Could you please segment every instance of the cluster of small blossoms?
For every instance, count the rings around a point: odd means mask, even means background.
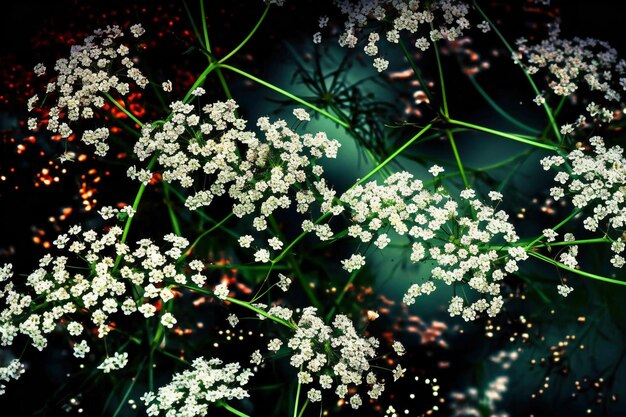
[[[582,148],[574,150],[567,155],[567,160],[571,166],[571,170],[558,172],[553,179],[560,185],[550,189],[551,196],[556,200],[568,197],[576,208],[585,210],[587,216],[583,222],[584,229],[594,232],[599,229],[605,231],[609,228],[622,232],[626,225],[626,161],[622,147],[618,146],[607,148],[601,137],[595,136],[590,139],[591,150],[587,151]],[[611,243],[611,249],[615,254],[610,261],[614,267],[621,268],[626,262],[622,254],[626,246],[622,238]],[[566,160],[560,156],[552,156],[542,159],[541,163],[544,169],[556,168],[565,164]]]
[[[361,32],[368,32],[366,37],[368,42],[364,48],[365,54],[374,57],[374,66],[379,72],[386,70],[389,61],[380,56],[377,44],[383,36],[375,30],[371,30],[369,24],[370,20],[381,22],[390,22],[389,28],[383,33],[386,40],[391,43],[398,43],[403,31],[416,38],[414,46],[423,51],[429,48],[430,41],[447,40],[453,41],[462,36],[465,30],[470,29],[471,25],[467,17],[471,7],[465,2],[458,0],[437,0],[430,2],[421,2],[417,0],[402,1],[392,0],[335,0],[335,4],[346,18],[344,29],[339,38],[339,44],[344,47],[353,48],[357,45]],[[482,22],[478,27],[484,31],[488,30],[489,26],[486,22]],[[327,20],[320,19],[320,27],[325,27]]]
[[[229,363],[225,364],[219,359],[212,359],[198,358],[192,362],[192,369],[174,375],[170,383],[158,389],[157,393],[149,392],[143,395],[141,399],[147,405],[147,416],[157,416],[161,415],[168,416],[203,417],[209,414],[208,409],[210,405],[224,400],[243,399],[249,397],[248,391],[243,388],[248,382],[253,373],[248,369],[242,369],[239,363]]]
[[[7,382],[11,380],[15,380],[19,379],[24,372],[24,365],[17,359],[13,359],[8,365],[0,368],[0,381]],[[5,392],[5,385],[0,382],[0,395],[3,395]]]
[[[340,144],[322,132],[314,134],[306,133],[301,135],[292,130],[284,119],[271,122],[266,116],[258,119],[257,126],[265,138],[259,139],[255,132],[246,130],[246,121],[236,115],[237,104],[232,100],[206,105],[200,115],[196,114],[194,106],[178,102],[172,104],[172,118],[161,126],[146,126],[135,147],[135,152],[141,161],[158,153],[158,169],[162,170],[162,179],[167,182],[177,182],[184,188],[196,187],[201,189],[187,198],[185,205],[192,210],[210,205],[216,197],[227,195],[233,200],[232,211],[239,218],[252,217],[252,227],[259,232],[267,231],[267,218],[279,209],[285,209],[296,203],[297,212],[304,214],[310,211],[312,203],[319,202],[322,210],[338,214],[343,210],[342,206],[334,203],[335,193],[323,178],[324,168],[316,161],[321,158],[335,158]],[[265,243],[258,243],[255,255],[256,262],[269,262],[271,250],[280,250],[284,244],[276,237],[272,237]],[[321,239],[329,239],[332,235],[328,225],[314,225],[308,220],[302,227],[312,228]],[[132,168],[128,175],[147,183],[152,174],[144,170]],[[310,116],[301,108],[293,112],[299,122],[310,120]],[[241,247],[250,247],[254,241],[253,235],[245,235],[240,238]]]
[[[613,119],[613,110],[619,107],[622,97],[622,93],[626,88],[626,61],[618,58],[616,50],[610,47],[609,43],[588,38],[584,39],[576,38],[569,40],[560,38],[560,31],[557,25],[551,30],[548,38],[536,44],[531,45],[524,39],[518,40],[518,51],[513,58],[522,63],[528,73],[533,74],[546,70],[549,81],[548,87],[552,89],[557,96],[569,96],[578,91],[579,87],[584,86],[591,92],[597,92],[604,104],[599,105],[591,101],[587,106],[587,110],[591,116],[607,123]],[[543,97],[539,97],[534,100],[539,104],[544,101]]]
[[[402,300],[407,304],[413,304],[418,296],[431,293],[436,289],[434,281],[442,281],[448,285],[465,283],[483,297],[469,305],[460,296],[452,297],[449,307],[450,316],[462,315],[465,320],[474,320],[478,313],[486,312],[490,316],[496,315],[502,307],[501,282],[507,273],[515,273],[518,269],[518,261],[526,260],[528,256],[522,247],[510,247],[504,258],[498,249],[519,239],[504,210],[498,211],[475,198],[475,193],[471,188],[460,193],[462,204],[458,203],[442,189],[431,191],[423,187],[423,183],[408,172],[399,172],[392,175],[381,185],[374,181],[354,187],[341,196],[341,200],[346,204],[353,223],[348,229],[348,235],[364,242],[373,242],[377,248],[384,249],[390,241],[389,232],[408,237],[412,243],[410,260],[414,263],[431,261],[434,266],[431,272],[431,279],[422,284],[412,284]],[[343,261],[344,268],[350,271],[362,267],[366,262],[362,254],[356,254]],[[500,200],[502,195],[492,191],[489,195],[494,202]]]
[[[27,336],[39,351],[46,347],[48,337],[54,330],[66,332],[71,339],[75,358],[83,358],[91,349],[88,342],[93,329],[101,339],[108,334],[116,315],[152,317],[158,314],[156,304],[172,300],[175,296],[169,285],[186,284],[188,277],[177,270],[176,262],[190,242],[171,233],[163,238],[168,249],[161,247],[149,239],[141,239],[132,247],[121,242],[122,229],[117,225],[100,234],[92,230],[84,230],[79,226],[72,226],[67,233],[59,236],[52,244],[62,253],[54,256],[47,254],[39,262],[39,267],[26,278],[23,287],[19,287],[5,277],[10,275],[10,268],[3,268],[4,285],[0,286],[0,300],[4,301],[0,312],[0,345],[10,346],[18,335]],[[123,367],[128,362],[124,352],[105,360],[100,367],[106,372]],[[190,278],[197,285],[203,285],[206,279],[201,273],[204,265],[198,260],[189,262],[189,267],[193,272]],[[169,313],[159,315],[160,323],[170,328],[177,320]]]
[[[66,139],[74,133],[70,125],[82,119],[93,120],[96,111],[105,105],[105,94],[114,93],[119,97],[129,94],[131,82],[144,89],[149,80],[135,66],[129,47],[120,41],[126,35],[117,25],[103,29],[98,29],[81,44],[72,46],[69,58],[58,59],[54,67],[54,80],[48,83],[45,92],[49,101],[51,93],[57,96],[52,107],[47,109],[47,130]],[[85,130],[82,134],[81,140],[86,144],[95,146],[95,155],[106,156],[109,146],[106,140],[110,132],[105,126],[91,130]],[[33,95],[28,101],[28,110],[33,111],[40,101],[39,95]],[[130,28],[131,36],[138,37],[145,33],[141,25],[135,25]],[[40,123],[34,116],[28,120],[28,128],[35,130]],[[38,76],[44,75],[47,69],[40,63],[34,70]]]
[[[376,353],[379,343],[374,337],[364,338],[357,333],[351,320],[346,315],[337,315],[331,325],[327,325],[317,314],[316,308],[308,307],[303,310],[297,324],[294,333],[286,344],[293,352],[290,361],[291,365],[299,369],[298,377],[299,383],[308,388],[307,395],[310,402],[321,401],[322,391],[334,389],[335,394],[340,398],[344,399],[352,389],[364,384],[369,387],[368,396],[374,399],[378,398],[384,389],[384,380],[380,381],[371,369],[370,361],[377,357]],[[272,307],[269,313],[286,320],[290,319],[293,314],[291,310],[280,307]],[[357,408],[363,403],[359,393],[353,393],[348,401],[352,408]],[[283,343],[279,338],[269,342],[268,350],[278,350]],[[404,347],[397,341],[393,348],[397,352],[404,353]],[[403,370],[399,366],[394,373],[394,380],[401,376]]]

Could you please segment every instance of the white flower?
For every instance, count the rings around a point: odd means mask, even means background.
[[[161,323],[164,327],[171,328],[177,323],[176,319],[171,313],[167,312],[168,313],[164,313],[161,317]]]
[[[403,377],[406,371],[406,369],[401,367],[401,366],[399,363],[393,371],[393,375],[394,381],[396,381],[402,377]]]
[[[118,370],[124,368],[128,362],[128,352],[116,352],[112,357],[108,357],[97,367],[105,373],[109,373],[114,370]]]
[[[215,287],[214,291],[214,295],[219,299],[224,300],[228,297],[229,293],[229,291],[228,287],[226,283],[223,282],[221,283]]]
[[[561,296],[566,297],[573,291],[573,287],[564,284],[560,284],[558,285],[557,286],[557,290],[558,292]]]
[[[301,108],[297,108],[293,110],[293,113],[296,118],[301,121],[310,121],[311,119],[309,113],[305,110]]]
[[[436,177],[437,176],[445,171],[445,169],[438,165],[434,165],[427,171],[430,173],[434,176]]]
[[[173,88],[172,83],[169,79],[168,81],[163,82],[161,86],[164,92],[171,92]]]
[[[395,341],[392,346],[393,349],[398,356],[403,356],[406,352],[405,348],[401,342],[397,341]]]
[[[250,235],[243,235],[245,236],[241,236],[238,240],[240,246],[244,248],[249,248],[254,240],[254,238]]]
[[[268,345],[268,350],[273,351],[278,351],[283,343],[280,339],[275,338],[270,341]]]

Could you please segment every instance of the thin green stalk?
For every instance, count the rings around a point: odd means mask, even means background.
[[[300,394],[301,388],[301,384],[299,378],[298,379],[298,383],[297,387],[295,400],[294,407],[294,411],[293,415],[294,417],[298,417],[298,405]],[[300,373],[302,370],[302,364],[300,367]]]
[[[217,68],[218,64],[214,62],[205,68],[205,70],[201,73],[188,91],[184,97],[182,101],[185,103],[189,103],[189,102],[193,96],[192,94],[195,89],[203,85],[206,79],[211,72],[216,68]],[[171,113],[168,118],[168,120],[171,116]]]
[[[337,309],[341,304],[350,287],[361,269],[356,269],[358,270],[353,271],[350,276],[347,282],[344,286],[341,292],[337,298],[336,298],[334,303],[332,307],[328,313],[325,321],[328,323],[333,317]]]
[[[207,50],[207,51],[211,52],[211,49],[208,34],[207,22],[204,4],[204,0],[200,0],[200,12],[202,21],[202,25],[204,40],[204,45]]]
[[[468,76],[469,80],[476,90],[491,107],[506,120],[520,128],[527,131],[532,134],[539,134],[541,131],[531,127],[521,122],[517,119],[512,116],[507,112],[492,99],[477,81],[475,76]]]
[[[465,187],[470,189],[470,185],[466,175],[464,167],[460,158],[460,155],[453,136],[449,129],[447,128],[446,133],[449,139],[454,155],[460,173]]]
[[[140,120],[136,118],[133,114],[124,107],[117,102],[111,95],[106,92],[102,93],[108,100],[125,114],[132,120],[136,123],[141,127],[145,126],[144,125]]]
[[[473,2],[476,8],[483,17],[486,20],[502,42],[511,55],[511,56],[515,56],[516,53],[502,34],[480,7],[475,0]],[[543,102],[543,107],[549,119],[549,120],[559,144],[563,143],[559,128],[556,123],[554,116],[547,102]],[[525,69],[520,61],[516,61],[516,64],[520,67],[532,88],[534,92],[538,97],[541,93],[529,74]]]
[[[573,218],[580,213],[580,210],[574,210],[572,213],[559,223],[551,229],[554,231],[558,230],[560,228],[570,221]],[[527,251],[533,248],[535,244],[545,237],[545,236],[542,232],[542,234],[532,241],[527,245],[523,248]]]
[[[305,293],[307,297],[314,307],[321,309],[322,305],[315,293],[308,284],[309,284],[303,274],[297,261],[291,252],[287,252],[287,261],[291,267],[301,287]],[[285,241],[284,237],[280,231],[280,227],[273,216],[269,216],[269,221],[272,228],[274,232],[281,241]]]
[[[442,96],[443,108],[443,113],[446,118],[448,118],[449,114],[447,102],[446,92],[443,74],[442,64],[441,61],[437,42],[433,40],[433,47],[435,54],[438,69],[438,73],[441,91]],[[431,24],[431,30],[433,27],[432,22]]]
[[[167,205],[168,212],[174,233],[178,236],[182,236],[180,225],[177,218],[176,214],[173,209],[170,197],[170,185],[164,182],[163,181],[163,186],[165,201],[166,207]]]
[[[522,158],[531,154],[535,149],[530,147],[529,149],[511,157],[499,162],[489,165],[473,169],[471,171],[478,172],[485,172],[505,166],[509,165],[510,163],[514,162],[518,159]]]
[[[230,297],[226,297],[225,300],[235,304],[239,305],[248,309],[256,313],[273,321],[289,328],[292,330],[296,330],[297,326],[290,322],[274,316],[269,314],[265,311],[253,306],[249,303]]]
[[[399,42],[401,48],[419,83],[421,88],[427,96],[430,104],[434,102],[430,89],[428,85],[424,80],[421,72],[415,63],[405,45],[401,38]]]
[[[618,280],[590,273],[576,269],[554,260],[548,257],[538,253],[530,251],[528,254],[536,258],[553,265],[564,270],[592,279],[619,285],[626,285],[626,281]]]
[[[144,359],[141,363],[135,375],[131,380],[118,406],[113,414],[113,417],[117,417],[128,398],[135,384],[145,365],[146,359]]]
[[[309,399],[307,398],[304,403],[300,410],[299,414],[298,412],[298,417],[302,417],[304,412],[307,407],[309,403]]]
[[[188,257],[188,256],[199,242],[207,235],[215,230],[219,228],[231,218],[235,215],[231,211],[226,217],[209,229],[205,231],[197,237],[195,241],[189,246],[177,261],[177,263],[182,261]]]
[[[272,3],[268,3],[262,15],[253,28],[243,41],[228,54],[223,58],[218,61],[218,64],[222,64],[239,51],[252,37],[258,29],[266,17]]]
[[[219,223],[217,221],[209,216],[201,210],[196,210],[193,213],[198,215],[201,219],[215,224]],[[184,203],[186,199],[179,191],[172,187],[171,192],[178,197],[180,201]],[[239,235],[227,228],[222,225],[222,229],[228,234],[235,239],[239,238]]]
[[[241,417],[250,417],[250,416],[232,407],[226,403],[222,403],[222,407],[234,414]]]
[[[410,139],[403,145],[395,151],[388,157],[376,167],[373,169],[356,183],[352,188],[363,183],[372,176],[387,165],[390,162],[394,159],[414,142],[418,139],[432,127],[432,123],[430,123],[424,127],[415,135]]]
[[[222,59],[219,66],[221,68],[227,69],[243,76],[295,101],[332,120],[338,124],[346,128],[350,128],[350,125],[344,121],[326,111],[284,90],[276,86],[258,78],[244,71],[226,64],[221,64]]]
[[[470,123],[452,119],[448,119],[448,122],[454,125],[466,127],[474,130],[489,133],[498,136],[510,139],[530,145],[537,147],[554,151],[559,151],[559,147],[527,139],[523,137],[505,132],[501,132],[496,130],[481,126]]]
[[[134,200],[132,207],[133,211],[137,212],[140,203],[144,192],[146,188],[146,184],[142,183],[139,188]],[[123,233],[120,242],[121,244],[125,244],[134,216],[128,216],[125,223]],[[148,164],[146,169],[149,170],[156,164],[158,158],[158,154],[154,154]],[[116,271],[123,257],[120,253],[116,258],[113,269],[113,271]]]
[[[290,322],[285,320],[269,314],[265,311],[254,306],[247,302],[243,301],[230,297],[226,297],[224,300],[243,307],[256,313],[277,323],[287,327],[292,330],[296,330],[297,326]],[[215,295],[214,292],[208,289],[191,284],[179,284],[173,281],[168,280],[167,283],[173,285],[183,288],[195,291],[202,294],[213,296]]]
[[[612,243],[613,241],[612,239],[605,237],[601,238],[585,239],[580,240],[566,241],[562,241],[549,243],[545,243],[533,246],[533,248],[551,247],[556,246],[569,246],[583,244],[607,243]]]
[[[213,63],[213,57],[212,53],[208,34],[208,30],[204,5],[204,0],[200,0],[200,9],[202,20],[202,25],[204,41],[205,47],[208,52],[207,56],[209,64]],[[227,99],[232,99],[233,97],[227,84],[224,76],[220,68],[216,68],[216,73]]]

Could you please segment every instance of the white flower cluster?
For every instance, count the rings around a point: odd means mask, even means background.
[[[513,243],[519,239],[504,210],[498,211],[475,198],[475,191],[467,189],[461,192],[462,204],[457,203],[442,188],[433,192],[424,188],[423,183],[408,172],[399,172],[391,175],[381,186],[374,181],[354,187],[341,196],[341,200],[345,203],[354,223],[348,229],[348,235],[366,242],[373,242],[381,250],[389,243],[388,233],[392,231],[398,235],[408,237],[412,243],[410,259],[413,263],[430,261],[436,265],[431,272],[432,279],[422,284],[413,284],[404,296],[405,304],[413,304],[418,296],[436,291],[435,281],[442,281],[448,285],[464,283],[484,297],[469,305],[460,297],[453,297],[448,310],[452,316],[461,315],[466,320],[474,320],[478,314],[486,311],[489,316],[493,316],[499,312],[503,304],[501,293],[501,282],[507,273],[515,273],[518,269],[518,261],[526,260],[528,256],[522,247],[510,247],[507,256],[502,257],[498,250],[497,243]],[[359,253],[342,262],[348,271],[360,268],[366,261]],[[501,194],[492,192],[489,196],[495,200],[501,199]],[[470,213],[473,209],[475,217]]]
[[[472,27],[467,17],[471,7],[463,1],[455,0],[437,0],[430,2],[421,2],[417,0],[402,1],[392,0],[335,0],[335,4],[346,18],[344,29],[339,39],[339,45],[346,47],[353,48],[357,45],[361,31],[369,31],[367,38],[368,42],[364,48],[365,54],[375,57],[374,66],[379,72],[385,70],[388,65],[388,61],[379,55],[380,50],[377,44],[382,37],[380,32],[370,31],[370,20],[389,23],[389,28],[385,31],[384,36],[388,42],[398,43],[403,30],[414,36],[421,30],[432,42],[444,39],[452,41],[463,35],[464,31]],[[422,50],[428,49],[430,41],[424,36],[420,36],[415,42],[415,46]],[[485,23],[481,27],[484,32]]]
[[[111,26],[104,29],[98,29],[81,44],[72,46],[69,58],[58,59],[54,67],[55,79],[47,84],[45,95],[56,94],[57,99],[48,111],[49,117],[46,129],[66,139],[74,133],[70,125],[82,119],[93,120],[96,111],[105,105],[105,92],[123,96],[130,92],[130,81],[142,88],[148,84],[147,78],[137,69],[131,56],[129,47],[119,41],[126,35],[118,26]],[[110,131],[105,126],[91,130],[85,130],[80,140],[89,145],[94,145],[96,155],[105,156],[110,146],[106,142]],[[28,101],[29,112],[33,110],[40,99],[35,94]],[[140,25],[133,25],[130,30],[135,38],[144,32]],[[35,118],[30,118],[28,124],[31,129],[37,128],[38,123]],[[35,69],[36,75],[43,75],[46,69],[40,64]]]
[[[239,219],[251,215],[253,228],[260,232],[267,230],[267,218],[279,209],[286,209],[295,201],[298,213],[308,213],[313,202],[320,201],[322,210],[339,214],[343,207],[334,203],[335,193],[321,176],[325,170],[316,161],[321,158],[335,158],[340,145],[338,141],[329,139],[324,132],[300,135],[288,127],[287,122],[283,120],[272,122],[266,117],[258,119],[257,126],[265,137],[260,140],[253,131],[246,130],[246,121],[236,116],[237,104],[232,100],[206,105],[200,115],[196,114],[194,106],[178,102],[172,104],[172,119],[160,126],[146,126],[135,147],[135,152],[141,161],[158,153],[158,169],[162,170],[163,181],[178,182],[182,187],[189,188],[196,186],[203,189],[189,196],[185,204],[191,210],[210,205],[216,197],[227,195],[234,200],[232,210]],[[311,225],[321,239],[328,239],[332,234],[327,225]],[[255,255],[256,262],[268,262],[270,258],[270,249],[260,248]],[[152,174],[133,168],[129,172],[129,176],[147,181]],[[284,245],[277,237],[271,237],[266,245],[273,250],[278,250]],[[251,247],[254,237],[247,235],[240,238],[241,247]],[[305,121],[310,118],[304,110],[300,109],[294,113],[299,121]]]
[[[370,387],[368,394],[370,398],[378,398],[384,389],[384,381],[379,381],[376,375],[371,370],[370,361],[375,358],[379,342],[372,337],[366,339],[358,335],[351,320],[346,315],[337,315],[330,326],[325,324],[323,319],[319,318],[315,307],[306,307],[297,323],[297,329],[286,345],[293,350],[290,362],[292,366],[301,369],[298,375],[299,382],[304,385],[316,383],[323,390],[330,390],[336,384],[335,393],[339,398],[345,398],[351,387],[357,387],[365,383]],[[307,394],[310,401],[315,402],[321,400],[321,391],[314,387],[310,387]],[[363,403],[358,393],[353,393],[348,401],[351,406],[356,409]],[[284,309],[280,312],[284,317]]]
[[[143,239],[137,242],[134,249],[120,242],[121,228],[115,225],[101,235],[92,230],[83,231],[80,226],[72,226],[67,234],[60,235],[53,243],[57,248],[66,250],[63,255],[54,256],[47,254],[39,262],[39,267],[26,278],[24,288],[19,288],[6,278],[10,275],[10,268],[3,267],[1,275],[6,282],[0,289],[0,297],[4,302],[0,314],[0,344],[6,346],[12,344],[17,335],[24,335],[31,339],[33,346],[40,350],[47,346],[47,335],[56,330],[65,330],[72,339],[75,356],[81,358],[91,350],[87,341],[92,328],[96,330],[99,337],[105,336],[110,330],[110,324],[114,315],[122,313],[127,316],[137,314],[147,318],[154,316],[157,312],[155,305],[158,301],[166,302],[174,298],[174,294],[168,287],[167,281],[180,284],[187,283],[187,276],[177,271],[176,262],[189,244],[187,240],[172,234],[166,235],[163,239],[170,248],[166,251],[149,239]],[[190,278],[196,285],[203,285],[206,279],[200,272],[203,267],[200,261],[189,262],[189,268],[196,271]],[[118,368],[124,364],[123,357],[117,355],[100,366],[106,371]],[[169,327],[176,319],[163,315],[163,324]],[[122,257],[117,269],[115,265],[117,257]],[[138,291],[138,296],[132,295]]]
[[[24,372],[24,365],[17,359],[13,359],[8,365],[0,368],[0,381],[8,382],[13,379],[14,380],[19,379]],[[0,382],[0,395],[3,395],[5,392],[5,385]]]
[[[588,38],[584,39],[578,38],[567,40],[560,37],[560,28],[556,25],[550,32],[548,38],[536,44],[531,45],[524,39],[518,40],[518,51],[514,58],[523,64],[529,74],[534,74],[545,69],[549,78],[549,87],[559,96],[569,96],[575,93],[579,87],[584,86],[591,92],[598,92],[606,104],[601,106],[592,102],[587,107],[588,112],[594,117],[608,123],[613,119],[613,109],[618,108],[622,97],[622,93],[626,88],[626,61],[618,58],[616,50],[610,47],[609,43]]]
[[[603,139],[598,136],[590,138],[591,152],[587,152],[583,149],[576,149],[567,155],[567,159],[571,166],[571,170],[562,170],[555,175],[554,179],[559,185],[550,189],[550,193],[555,200],[561,199],[567,195],[575,207],[586,210],[587,216],[583,222],[584,228],[593,232],[610,228],[622,232],[626,225],[626,161],[623,148],[619,146],[614,146],[607,149]],[[615,254],[611,260],[614,267],[621,268],[626,262],[622,254],[626,246],[622,238],[611,243],[611,249]],[[540,160],[544,170],[563,166],[566,161],[562,156],[551,156]]]
[[[168,416],[203,417],[209,414],[208,407],[212,404],[222,400],[242,399],[250,396],[248,392],[242,387],[246,385],[253,374],[249,369],[242,369],[239,363],[229,363],[225,364],[219,359],[212,359],[198,358],[192,362],[192,369],[174,375],[170,383],[158,389],[157,393],[149,392],[143,395],[141,399],[147,405],[147,415],[152,417],[161,415]]]

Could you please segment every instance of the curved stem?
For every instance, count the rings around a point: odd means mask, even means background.
[[[517,119],[512,116],[507,112],[493,100],[477,81],[475,75],[473,75],[468,77],[471,83],[477,91],[490,106],[499,114],[505,119],[511,123],[515,125],[521,129],[525,130],[532,134],[537,134],[541,133],[540,130],[531,127],[523,123]]]
[[[453,152],[457,165],[465,187],[470,189],[470,185],[467,178],[464,167],[460,158],[460,155],[453,135],[449,129],[447,128],[446,133],[449,139]]]
[[[228,54],[224,57],[218,61],[218,64],[222,64],[239,51],[252,37],[258,29],[264,20],[270,8],[271,4],[272,3],[268,3],[262,15],[255,25],[251,31],[242,42],[238,45]]]
[[[530,251],[528,254],[536,258],[553,265],[564,270],[592,279],[619,285],[626,285],[626,281],[623,281],[601,276],[572,268],[564,264],[554,260],[548,257],[535,252]]]
[[[476,8],[500,39],[506,48],[510,53],[513,58],[516,53],[502,34],[480,7],[476,0],[472,1]],[[543,102],[543,107],[547,115],[559,144],[562,143],[562,137],[553,114],[547,102]],[[525,69],[520,61],[516,60],[515,63],[520,67],[532,88],[534,92],[537,96],[542,95],[529,73]]]
[[[187,258],[192,251],[199,242],[207,235],[215,230],[219,228],[231,218],[235,215],[232,212],[223,219],[214,225],[214,226],[200,234],[190,246],[186,249],[184,253],[176,262],[180,262]]]
[[[146,188],[146,184],[142,183],[139,188],[134,200],[132,207],[135,214],[137,211],[143,195]],[[125,223],[123,233],[120,242],[122,245],[126,242],[132,221],[135,216],[128,216]],[[150,170],[156,163],[158,158],[158,154],[152,155],[152,157],[147,166],[147,170]],[[113,269],[113,271],[116,271],[123,257],[120,253],[116,258]]]
[[[558,230],[560,228],[567,223],[573,218],[580,213],[580,210],[574,210],[571,214],[551,229],[554,231]],[[529,250],[533,248],[535,244],[545,237],[545,236],[542,232],[542,234],[525,246],[524,249],[528,251]]]
[[[102,94],[114,105],[125,114],[132,120],[141,127],[145,125],[138,119],[129,111],[116,100],[108,93],[107,94],[106,92]]]
[[[222,403],[222,407],[234,414],[241,417],[250,417],[250,416],[232,407],[226,403]]]

